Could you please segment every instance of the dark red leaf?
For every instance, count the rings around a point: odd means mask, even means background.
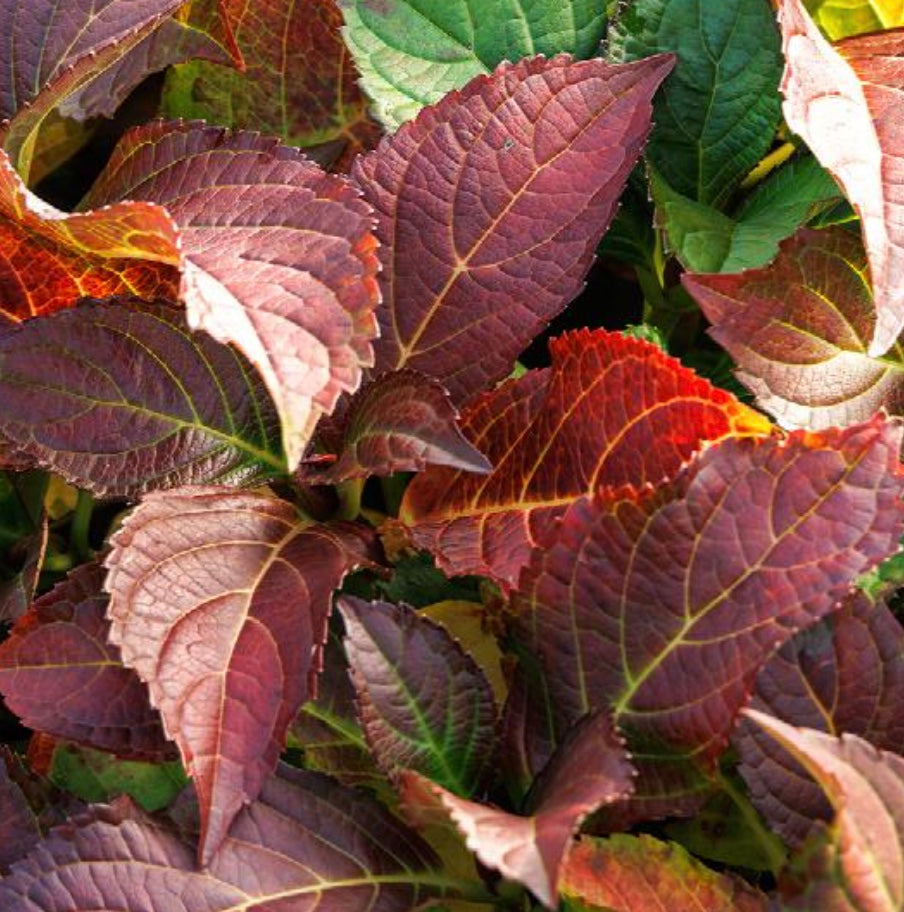
[[[612,218],[619,195],[649,131],[652,95],[673,65],[673,57],[661,56],[622,66],[607,65],[600,58],[580,63],[562,54],[552,59],[538,57],[502,65],[490,76],[480,76],[419,114],[354,165],[353,176],[377,211],[384,305],[380,311],[381,337],[375,345],[377,372],[409,367],[438,378],[459,404],[508,375],[518,354],[580,290],[598,242]]]
[[[368,561],[371,537],[364,528],[305,524],[291,505],[266,494],[197,487],[150,495],[131,514],[113,540],[113,549],[107,560],[112,641],[121,647],[123,659],[148,685],[153,703],[160,709],[166,731],[178,744],[186,770],[195,780],[202,815],[201,860],[207,865],[243,803],[254,799],[284,747],[287,729],[302,703],[313,696],[333,593],[349,570]]]
[[[182,292],[190,324],[238,347],[260,371],[279,411],[290,470],[298,464],[320,415],[332,411],[340,394],[358,388],[364,366],[372,364],[371,342],[377,331],[374,311],[378,302],[376,241],[371,233],[371,211],[356,189],[340,176],[326,174],[298,150],[249,132],[230,132],[201,124],[157,123],[130,131],[122,140],[82,206],[98,206],[125,198],[164,204],[179,226],[183,259]]]
[[[530,373],[479,398],[465,412],[461,429],[475,447],[486,455],[495,468],[487,478],[443,468],[431,469],[410,483],[399,516],[411,529],[415,544],[433,552],[448,574],[488,574],[505,586],[513,586],[532,549],[572,501],[605,485],[654,483],[673,475],[702,444],[732,434],[770,434],[769,420],[679,364],[652,344],[615,333],[582,330],[551,341],[551,370]]]
[[[163,734],[159,714],[150,706],[146,688],[131,669],[123,668],[118,647],[108,643],[110,623],[104,618],[108,600],[102,589],[104,571],[97,565],[86,565],[72,572],[62,583],[36,601],[31,610],[17,622],[8,638],[0,646],[0,690],[7,705],[31,729],[126,756],[161,760],[175,755],[174,747]]]
[[[4,757],[0,754],[0,872],[4,872],[12,863],[25,856],[28,852],[41,838],[41,834],[37,819],[20,788],[9,776]]]

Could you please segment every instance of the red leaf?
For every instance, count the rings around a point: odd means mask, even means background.
[[[759,406],[773,414],[782,426],[818,429],[864,421],[882,407],[894,414],[904,414],[904,384],[901,379],[904,354],[897,346],[881,359],[866,354],[877,321],[870,291],[863,279],[867,266],[863,245],[844,228],[832,228],[822,231],[803,229],[782,244],[779,255],[769,266],[732,275],[683,275],[682,281],[712,324],[711,335],[728,350],[740,368],[738,378],[756,394]]]
[[[438,803],[452,820],[482,863],[498,871],[505,877],[523,883],[547,906],[554,907],[558,900],[558,884],[564,857],[575,833],[585,817],[600,806],[626,797],[633,789],[633,771],[621,741],[614,731],[608,713],[598,713],[583,720],[571,730],[534,785],[531,816],[520,816],[456,796],[435,783],[411,771],[401,773],[399,783],[403,803],[413,815],[431,816]]]
[[[8,707],[31,729],[125,756],[160,760],[174,755],[174,747],[163,734],[158,713],[149,704],[147,690],[132,670],[123,667],[118,649],[108,643],[109,625],[104,616],[107,600],[101,589],[105,572],[97,565],[87,565],[74,570],[65,580],[35,602],[31,610],[18,621],[0,648],[0,690]]]
[[[859,214],[874,293],[877,321],[867,351],[875,357],[889,351],[904,326],[904,202],[897,177],[904,159],[904,73],[899,62],[904,50],[904,29],[850,38],[833,47],[820,33],[801,0],[779,0],[779,10],[786,63],[782,86],[785,97],[783,111],[789,126],[804,139],[824,167],[832,173]]]
[[[847,600],[844,608],[787,643],[759,672],[752,707],[794,724],[834,735],[844,732],[862,737],[880,749],[899,750],[904,742],[904,631],[884,603],[874,604],[861,593]],[[801,845],[818,821],[830,821],[831,809],[818,786],[781,745],[748,720],[743,720],[733,738],[742,760],[740,770],[748,784],[752,800],[773,830],[791,845]]]
[[[25,856],[30,849],[40,840],[41,834],[37,819],[29,806],[25,796],[20,788],[9,776],[4,756],[0,753],[0,871],[5,870],[14,862]]]
[[[375,345],[377,372],[409,367],[438,378],[459,404],[507,375],[520,351],[580,290],[598,242],[614,214],[616,202],[650,128],[651,97],[674,63],[671,56],[661,56],[622,66],[608,65],[599,58],[581,63],[561,55],[550,60],[540,57],[502,65],[490,76],[480,76],[420,114],[356,163],[352,174],[377,212],[384,308],[380,311],[381,337]]]
[[[292,505],[262,493],[242,493],[223,488],[195,487],[150,495],[131,514],[113,540],[113,549],[107,561],[112,641],[121,647],[124,662],[148,684],[153,703],[160,709],[166,731],[178,744],[186,770],[195,780],[202,816],[201,859],[207,865],[243,803],[255,798],[284,746],[287,729],[302,703],[313,694],[333,591],[351,568],[367,562],[370,538],[362,527],[303,525]]]
[[[415,544],[434,552],[448,574],[488,574],[505,586],[513,586],[537,543],[572,501],[604,485],[655,482],[672,475],[703,443],[731,434],[769,434],[772,425],[765,418],[684,367],[651,344],[604,331],[581,331],[562,336],[551,343],[552,368],[508,382],[474,402],[463,416],[462,431],[496,468],[486,479],[448,469],[431,469],[410,483],[399,516],[411,528]]]
[[[101,205],[118,199],[149,200],[165,205],[180,228],[183,257],[182,293],[191,325],[239,348],[260,371],[279,411],[290,470],[298,464],[320,415],[332,411],[340,394],[358,388],[363,367],[372,363],[371,341],[376,333],[375,309],[379,298],[370,210],[347,180],[325,173],[297,150],[252,133],[227,131],[198,124],[156,123],[127,133],[83,205]]]

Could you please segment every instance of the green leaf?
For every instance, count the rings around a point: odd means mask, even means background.
[[[541,53],[550,56],[563,51],[582,59],[596,55],[606,21],[603,5],[596,0],[462,0],[391,0],[340,0],[346,24],[344,36],[362,76],[362,84],[374,102],[376,117],[392,131],[419,111],[477,75],[488,73],[503,60],[514,61]]]
[[[831,40],[835,41],[852,35],[904,26],[904,2],[900,0],[805,0],[805,4],[816,22]]]
[[[778,91],[782,68],[779,34],[769,0],[724,0],[718,4],[702,0],[636,0],[610,30],[609,57],[616,61],[631,61],[669,50],[678,54],[678,64],[654,102],[654,130],[646,150],[647,157],[666,182],[683,196],[721,209],[746,174],[767,151],[780,120],[780,99]]]

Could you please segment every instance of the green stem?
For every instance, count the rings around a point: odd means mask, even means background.
[[[337,492],[340,502],[338,518],[346,520],[355,520],[361,513],[361,501],[366,478],[355,478],[337,485]]]
[[[410,477],[407,473],[400,473],[380,478],[381,488],[384,500],[385,509],[388,516],[398,517],[399,511],[404,493]]]
[[[796,151],[796,146],[792,143],[786,142],[765,156],[747,175],[740,184],[740,190],[748,190],[760,183],[774,170],[790,158]]]
[[[79,490],[76,505],[73,512],[70,530],[70,548],[78,563],[86,562],[94,556],[90,543],[90,525],[95,502],[93,496],[85,490]]]
[[[719,782],[724,791],[732,800],[740,812],[751,832],[755,837],[760,845],[772,873],[777,876],[784,867],[787,861],[785,849],[779,838],[765,827],[761,818],[744,793],[723,773],[719,773]]]

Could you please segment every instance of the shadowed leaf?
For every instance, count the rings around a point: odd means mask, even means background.
[[[408,367],[440,379],[458,405],[509,374],[518,354],[580,290],[600,238],[612,220],[617,200],[649,130],[650,98],[673,64],[671,57],[659,57],[624,66],[611,66],[600,60],[574,62],[564,55],[552,59],[536,58],[501,66],[490,76],[481,76],[428,109],[355,163],[353,177],[377,212],[384,305],[380,311],[381,337],[375,344],[377,373]]]
[[[150,495],[136,508],[113,539],[113,549],[107,560],[112,641],[122,648],[123,661],[149,685],[152,702],[160,709],[166,731],[177,742],[187,772],[194,778],[202,814],[201,861],[207,865],[243,803],[255,798],[265,778],[270,774],[285,743],[287,729],[302,703],[313,696],[333,593],[348,571],[369,561],[370,537],[364,528],[303,524],[290,504],[262,493],[243,493],[221,488],[196,487]]]
[[[20,788],[9,776],[4,757],[0,754],[0,872],[4,873],[12,863],[25,856],[28,852],[41,838],[41,834],[37,819]]]

